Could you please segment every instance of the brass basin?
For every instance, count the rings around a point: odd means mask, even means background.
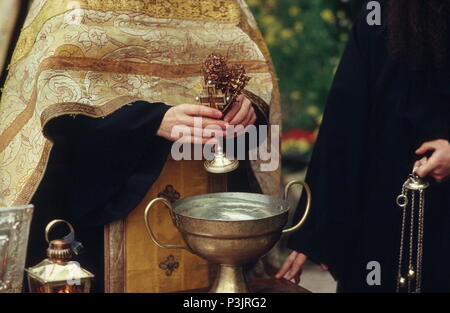
[[[174,249],[185,249],[204,258],[209,261],[220,264],[218,274],[210,292],[233,293],[249,292],[242,269],[243,265],[256,260],[267,253],[276,243],[280,238],[282,233],[294,232],[304,223],[309,212],[311,197],[311,192],[307,184],[301,181],[292,181],[286,186],[284,200],[266,195],[250,193],[217,193],[188,197],[171,204],[164,198],[156,198],[149,203],[145,211],[145,221],[148,232],[155,244],[163,248]],[[160,242],[156,237],[150,226],[148,217],[153,205],[158,202],[162,202],[169,208],[174,224],[182,235],[186,246],[169,245]],[[289,209],[287,198],[290,187],[296,184],[302,185],[307,193],[307,206],[303,217],[293,228],[283,229],[288,219]]]

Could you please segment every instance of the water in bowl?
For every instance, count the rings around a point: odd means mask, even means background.
[[[190,199],[179,206],[175,209],[175,213],[185,216],[202,219],[224,221],[244,221],[261,219],[271,217],[281,213],[285,210],[280,204],[276,205],[273,203],[269,204],[265,202],[249,199],[230,197],[212,197],[210,198],[196,198]]]

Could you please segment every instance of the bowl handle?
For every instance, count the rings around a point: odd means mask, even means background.
[[[156,198],[151,201],[150,201],[145,210],[145,224],[149,235],[154,243],[158,246],[162,248],[171,249],[183,249],[190,250],[186,247],[181,245],[173,245],[165,244],[159,241],[154,234],[150,225],[149,220],[149,216],[154,204],[160,202],[164,203],[167,208],[169,208],[171,215],[175,222],[175,219],[171,205],[170,202],[165,198]],[[178,229],[178,225],[176,225],[177,227]]]
[[[304,223],[309,214],[311,202],[311,190],[308,184],[302,181],[298,180],[296,180],[289,182],[285,187],[284,193],[284,197],[287,202],[288,198],[288,194],[291,187],[298,184],[303,186],[307,194],[307,201],[305,211],[303,216],[299,222],[294,226],[290,228],[282,230],[283,233],[291,233],[297,231]]]

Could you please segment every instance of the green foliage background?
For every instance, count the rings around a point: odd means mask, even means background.
[[[299,128],[307,130],[314,130],[319,125],[329,89],[342,52],[348,39],[348,35],[353,20],[362,4],[362,0],[246,0],[253,12],[270,50],[279,78],[284,118],[284,129]]]

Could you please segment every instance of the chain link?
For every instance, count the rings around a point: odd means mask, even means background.
[[[400,292],[401,285],[401,281],[405,279],[402,276],[402,266],[403,260],[404,244],[404,240],[406,220],[406,206],[399,205],[402,209],[402,218],[401,235],[400,242],[399,263],[398,267],[397,288],[397,293]],[[403,187],[401,195],[402,196],[406,199],[407,199],[407,192],[405,188]]]
[[[424,199],[424,191],[420,189],[419,198],[419,207],[418,230],[418,234],[417,239],[418,237],[417,252],[417,263],[416,267],[417,269],[417,273],[416,292],[419,293],[421,292],[422,274],[422,270],[423,248],[424,225],[424,208],[425,204]]]
[[[402,210],[402,219],[400,239],[400,245],[397,282],[397,292],[401,291],[407,282],[407,293],[411,292],[420,293],[422,288],[422,276],[423,254],[424,226],[425,194],[424,190],[427,186],[422,189],[407,188],[406,182],[402,188],[402,192],[397,198],[397,204]],[[403,270],[404,263],[405,243],[405,238],[409,236],[408,255],[408,263],[406,271]],[[408,230],[406,225],[407,213],[409,213],[410,220]],[[410,202],[407,194],[410,194]],[[417,200],[418,195],[418,204]]]
[[[410,213],[409,246],[409,258],[407,275],[408,281],[408,293],[410,293],[412,289],[412,285],[414,278],[413,257],[414,236],[415,216],[415,193],[413,190],[411,193],[411,209]]]

